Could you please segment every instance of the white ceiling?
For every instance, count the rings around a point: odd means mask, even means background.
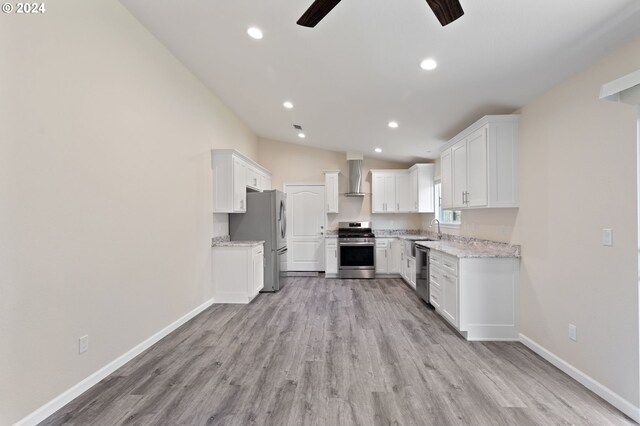
[[[295,23],[313,0],[120,0],[128,9],[260,137],[342,151],[362,151],[366,156],[408,161],[435,158],[442,143],[485,114],[510,113],[631,38],[640,36],[640,0],[461,0],[466,15],[446,27],[441,27],[424,0],[344,0],[314,29],[300,27]],[[438,69],[428,72],[420,69],[419,64],[426,56],[438,60]],[[264,38],[259,41],[248,38],[246,31],[251,25],[263,29]],[[302,125],[307,137],[303,142],[292,127],[293,123]],[[290,99],[295,105],[294,110],[285,110],[281,104]],[[386,126],[390,120],[398,121],[399,128],[392,130]],[[380,155],[372,151],[377,147],[384,149]]]

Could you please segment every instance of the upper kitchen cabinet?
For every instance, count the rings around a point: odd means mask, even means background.
[[[518,207],[517,163],[518,159],[518,115],[501,115],[499,116],[486,116],[452,139],[441,152],[442,208],[485,208]]]
[[[441,162],[441,206],[445,209],[453,208],[453,190],[452,185],[453,181],[452,176],[452,149],[448,149],[443,152],[442,153],[440,158]]]
[[[434,170],[435,166],[432,164],[416,164],[409,169],[410,211],[420,213],[432,213],[435,211],[434,196]]]
[[[434,164],[417,164],[407,170],[371,170],[372,176],[372,213],[430,213],[434,212],[434,180],[433,176]]]
[[[372,213],[395,213],[399,211],[396,203],[396,178],[399,170],[371,170],[372,176]]]
[[[212,150],[213,190],[213,213],[246,213],[246,196],[247,188],[256,191],[271,190],[271,173],[258,164],[234,150]]]
[[[325,193],[326,195],[327,213],[339,213],[339,178],[340,170],[324,170],[325,180]]]

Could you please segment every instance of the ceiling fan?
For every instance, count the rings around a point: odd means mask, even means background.
[[[447,25],[461,17],[464,13],[459,0],[426,0],[429,6],[443,27]],[[315,0],[309,8],[301,17],[297,22],[298,25],[309,27],[314,27],[342,0]]]

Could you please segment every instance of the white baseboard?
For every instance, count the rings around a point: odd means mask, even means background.
[[[523,334],[520,334],[520,342],[537,354],[568,375],[599,396],[635,421],[640,423],[640,407],[635,406],[631,403],[613,391],[586,374],[557,356]]]
[[[60,409],[124,365],[169,334],[212,305],[215,301],[211,299],[204,303],[139,344],[89,376],[66,391],[59,395],[24,418],[16,423],[14,426],[29,426],[36,425]]]

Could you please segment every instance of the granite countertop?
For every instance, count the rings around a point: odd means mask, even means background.
[[[225,241],[223,242],[212,243],[212,247],[252,247],[264,244],[264,241]]]
[[[425,241],[416,243],[416,245],[425,247],[439,251],[460,258],[520,258],[520,246],[508,245],[510,244],[482,240],[478,240],[466,242],[461,242],[442,240],[440,241]]]
[[[436,235],[428,231],[414,230],[402,230],[380,229],[374,229],[373,232],[377,238],[395,238],[414,241],[422,240],[435,239]]]
[[[212,242],[211,246],[214,247],[253,247],[264,244],[264,241],[230,241],[229,235],[218,237],[212,238]]]

